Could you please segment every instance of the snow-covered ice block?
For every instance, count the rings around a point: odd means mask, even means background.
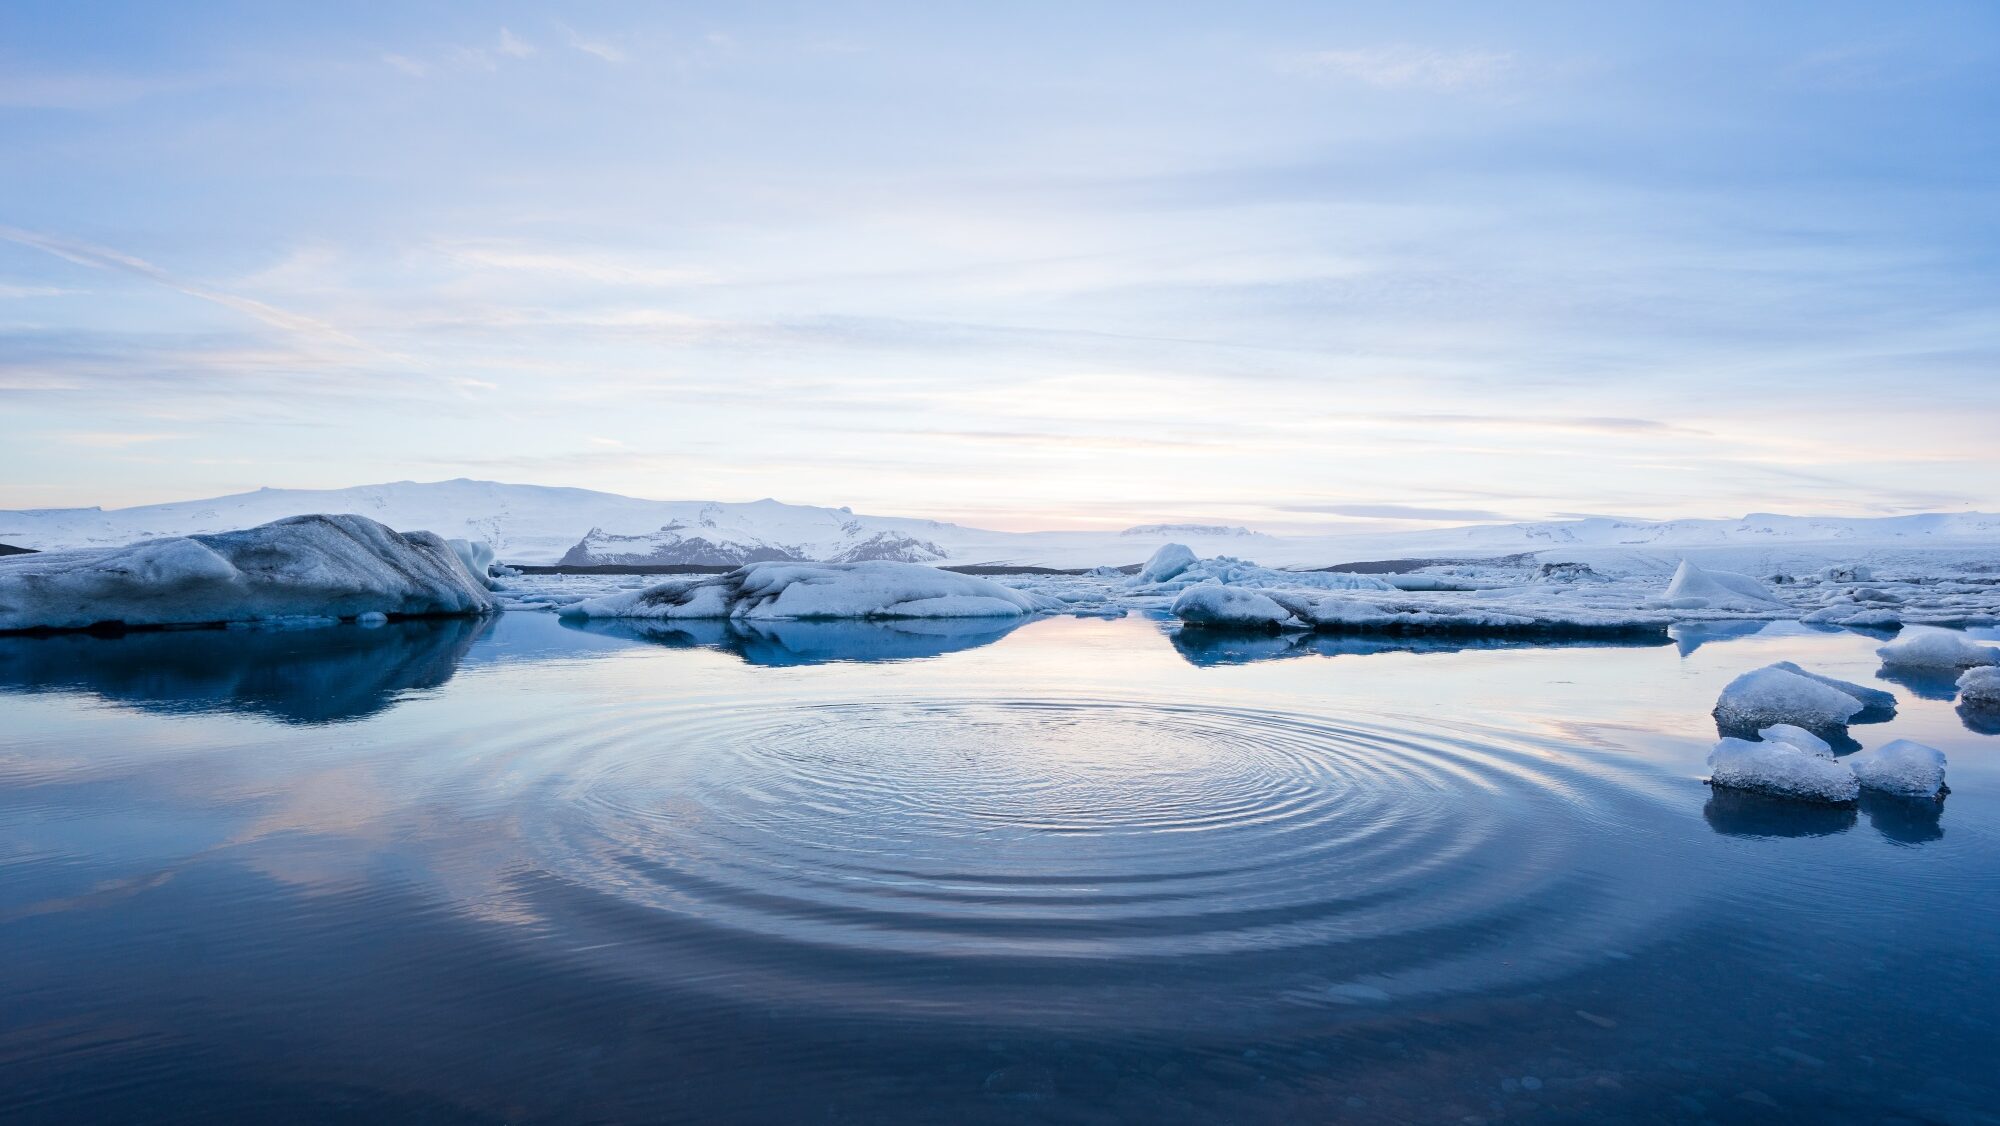
[[[307,515],[288,518],[245,530],[149,540],[121,547],[29,554],[0,558],[0,630],[71,629],[111,623],[133,627],[358,617],[370,613],[398,616],[474,614],[495,610],[495,601],[443,539],[427,532],[401,533],[358,515]]]
[[[1853,772],[1842,763],[1784,742],[1755,742],[1734,738],[1722,738],[1708,757],[1712,785],[1752,791],[1796,800],[1842,804],[1856,801],[1860,786]]]
[[[983,578],[946,571],[922,564],[882,561],[833,564],[770,561],[752,564],[723,575],[671,580],[648,587],[575,603],[561,609],[564,617],[678,619],[869,619],[1011,617],[1062,608],[1056,600],[1017,590]]]
[[[1773,665],[1742,674],[1730,682],[1722,692],[1712,713],[1723,733],[1748,733],[1780,723],[1817,731],[1842,729],[1866,708],[1862,700],[1821,680]]]
[[[1866,722],[1890,718],[1894,715],[1897,704],[1895,695],[1891,692],[1846,681],[1811,672],[1791,661],[1782,661],[1767,667],[1787,671],[1840,691],[1860,701],[1864,705],[1865,713],[1854,716],[1854,722]]]
[[[1861,787],[1901,797],[1916,798],[1938,798],[1945,792],[1946,757],[1941,751],[1923,744],[1899,739],[1872,750],[1859,753],[1846,761]]]
[[[1196,554],[1187,546],[1177,543],[1169,543],[1159,547],[1133,580],[1134,585],[1148,585],[1166,581],[1175,577],[1197,562]]]
[[[1781,743],[1820,757],[1830,759],[1835,757],[1831,745],[1805,729],[1789,724],[1777,724],[1761,729],[1758,733],[1759,739],[1766,742]]]
[[[1266,629],[1301,626],[1301,622],[1286,607],[1267,595],[1256,591],[1214,584],[1203,584],[1187,588],[1176,598],[1171,611],[1187,625],[1200,627]]]
[[[1664,608],[1734,610],[1750,612],[1786,609],[1786,604],[1754,577],[1727,571],[1705,570],[1684,559],[1680,563],[1664,594],[1653,603]]]
[[[1971,708],[2000,710],[2000,667],[1992,666],[1970,668],[1959,677],[1956,683],[1961,704]]]
[[[1893,641],[1877,649],[1877,653],[1886,666],[1910,668],[1949,669],[2000,665],[2000,648],[1979,644],[1961,632],[1938,628],[1913,626],[1907,629]]]

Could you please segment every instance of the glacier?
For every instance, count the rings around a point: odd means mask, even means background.
[[[239,531],[154,539],[118,547],[22,554],[0,558],[0,631],[85,629],[100,626],[140,627],[265,622],[309,623],[379,614],[388,617],[485,614],[498,608],[483,579],[473,576],[447,541],[428,532],[400,533],[358,514],[294,516]]]

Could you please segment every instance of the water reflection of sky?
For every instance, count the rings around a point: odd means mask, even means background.
[[[1877,677],[1873,638],[1786,625],[1651,645],[1563,647],[1190,636],[1149,620],[695,628],[670,632],[578,631],[540,614],[491,622],[0,641],[8,735],[0,748],[0,940],[7,944],[0,1109],[117,1117],[177,1096],[242,1114],[341,1092],[386,1116],[440,1106],[547,1119],[660,1117],[674,1090],[710,1117],[925,1118],[916,1105],[992,1121],[1053,1109],[1145,1120],[1283,1120],[1367,1106],[1411,1117],[1512,1112],[1501,1077],[1537,1076],[1542,1104],[1575,1115],[1628,1115],[1689,1092],[1724,1120],[1746,1089],[1801,1112],[1942,1115],[1991,1099],[1980,1046],[1995,997],[1996,745],[1943,700]],[[1948,752],[1953,793],[1942,806],[1871,800],[1852,810],[1812,810],[1702,786],[1715,693],[1738,672],[1779,660],[1898,692],[1898,717],[1855,732],[1865,744],[1912,737]],[[1920,969],[1924,989],[1878,987]]]

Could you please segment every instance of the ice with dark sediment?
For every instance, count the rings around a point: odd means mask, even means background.
[[[561,609],[565,617],[655,619],[867,619],[1014,617],[1063,608],[1064,603],[981,578],[913,563],[874,561],[839,564],[760,562],[721,575],[674,579],[640,589],[577,602]]]
[[[134,627],[284,621],[303,622],[354,619],[362,615],[405,616],[480,614],[497,608],[483,577],[475,577],[445,540],[428,532],[400,533],[358,514],[295,516],[244,530],[147,540],[125,546],[27,554],[0,558],[0,630],[77,629],[108,625]]]

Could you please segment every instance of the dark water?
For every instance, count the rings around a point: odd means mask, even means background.
[[[1877,680],[1870,636],[1787,627],[1683,631],[1671,645],[1556,648],[1180,636],[1149,620],[579,631],[537,614],[486,622],[0,641],[0,1121],[1405,1122],[1593,1121],[1999,1122],[2000,743],[1929,685]],[[1952,793],[1945,803],[1819,810],[1711,792],[1701,783],[1715,693],[1736,672],[1781,659],[1897,691],[1898,718],[1853,732],[1863,745],[1914,737],[1948,752]]]

